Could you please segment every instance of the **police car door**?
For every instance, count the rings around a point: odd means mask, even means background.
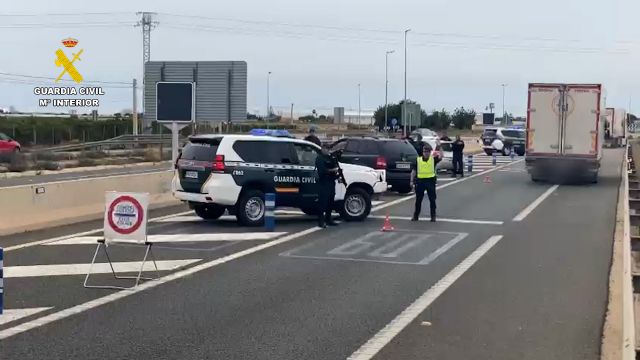
[[[294,143],[295,152],[297,157],[297,168],[301,179],[299,199],[301,201],[300,206],[305,207],[316,206],[318,191],[317,176],[315,168],[318,151],[316,147],[305,144]]]
[[[269,146],[268,157],[270,160],[267,171],[273,173],[273,181],[276,194],[276,202],[277,206],[296,206],[299,202],[300,196],[301,174],[296,168],[296,154],[291,142],[283,141],[270,141]]]

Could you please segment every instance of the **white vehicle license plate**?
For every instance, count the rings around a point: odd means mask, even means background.
[[[398,169],[408,169],[410,168],[410,164],[406,163],[397,163],[396,166]]]
[[[198,179],[198,172],[196,171],[186,171],[185,174],[185,178],[189,178]]]

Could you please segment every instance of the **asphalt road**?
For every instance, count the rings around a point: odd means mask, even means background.
[[[486,174],[479,174],[461,181],[439,180],[438,202],[440,219],[438,223],[408,221],[413,205],[412,198],[390,194],[382,197],[371,217],[363,223],[346,223],[324,230],[313,227],[314,219],[294,213],[279,212],[276,234],[240,227],[227,217],[215,222],[202,222],[187,213],[150,222],[150,232],[159,243],[154,245],[156,258],[164,266],[161,280],[147,282],[134,291],[83,289],[83,275],[74,269],[51,268],[45,265],[86,264],[93,254],[96,233],[72,234],[92,227],[86,224],[57,229],[55,235],[68,234],[72,238],[47,243],[47,233],[0,239],[5,251],[5,305],[18,319],[9,322],[0,317],[0,359],[337,359],[598,359],[601,333],[607,298],[607,287],[622,151],[606,150],[599,185],[552,185],[531,183],[521,160]],[[115,261],[138,261],[141,257],[142,248],[113,246],[108,249]],[[396,231],[385,233],[379,232],[383,216],[390,215]],[[92,277],[94,282],[115,283],[109,274]],[[75,272],[70,275],[54,275],[63,271]]]
[[[54,174],[49,174],[28,176],[24,176],[9,178],[0,178],[0,187],[4,187],[24,185],[31,185],[71,180],[97,178],[102,177],[119,175],[138,174],[165,170],[169,170],[169,165],[163,162],[163,164],[139,166],[119,167],[97,170],[90,170],[78,172],[70,172]]]

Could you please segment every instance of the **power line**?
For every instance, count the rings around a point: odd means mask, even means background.
[[[370,43],[393,45],[398,45],[401,41],[379,38],[351,37],[347,36],[319,36],[313,33],[292,32],[277,30],[258,30],[242,28],[232,28],[220,26],[209,26],[182,24],[169,24],[164,26],[170,28],[186,30],[225,33],[235,35],[276,36],[299,39],[310,38],[319,40]],[[425,42],[413,42],[410,46],[427,47],[433,46],[466,49],[502,50],[507,51],[532,51],[553,52],[576,53],[599,53],[603,52],[619,54],[624,54],[629,53],[629,49],[618,48],[616,49],[601,48],[569,47],[556,47],[532,45],[518,45],[502,44],[449,42],[445,41],[429,41]]]
[[[28,17],[49,16],[83,16],[106,15],[116,15],[131,14],[135,14],[132,12],[81,12],[79,13],[47,13],[25,14],[0,14],[0,17]]]
[[[319,40],[334,41],[361,42],[394,45],[398,42],[382,39],[356,37],[324,36],[319,36],[311,34],[277,31],[263,30],[262,31],[236,28],[214,27],[192,26],[182,24],[178,25],[165,25],[164,27],[169,28],[185,30],[212,32],[236,35],[274,36],[278,36],[283,38],[306,39],[310,38]]]
[[[108,22],[70,22],[48,23],[27,23],[5,24],[0,25],[0,28],[14,29],[37,28],[46,28],[69,27],[104,27],[125,26],[129,26],[133,27],[136,23],[132,21],[131,22],[119,21],[110,21]]]
[[[54,80],[57,78],[49,77],[37,76],[20,74],[1,72],[0,71],[0,75],[15,77],[23,78],[36,79],[50,80]],[[108,84],[117,84],[130,85],[130,82],[118,81],[105,81],[93,80],[91,81],[85,81],[85,83]],[[59,81],[70,82],[73,80],[69,80],[63,79]]]
[[[301,24],[282,22],[259,20],[253,20],[229,18],[200,16],[196,15],[187,15],[164,13],[158,13],[161,15],[171,17],[206,20],[214,22],[228,22],[244,24],[264,25],[296,28],[303,29],[317,29],[343,31],[365,32],[401,36],[404,30],[375,29],[371,28],[344,27],[309,24]],[[486,35],[445,32],[417,32],[413,33],[418,36],[478,39],[503,40],[519,42],[526,41],[549,42],[585,43],[585,40],[571,39],[565,39],[546,37],[533,37],[513,38],[509,39],[498,35]],[[630,43],[627,41],[618,43]],[[191,23],[190,25],[198,25]]]
[[[273,25],[300,28],[310,28],[345,31],[352,31],[371,32],[393,34],[399,35],[402,32],[399,30],[375,29],[365,28],[343,27],[334,26],[318,25],[300,24],[281,22],[257,20],[238,19],[230,18],[211,17],[192,15],[185,15],[165,13],[159,13],[159,15],[195,19],[199,19],[215,21],[223,21],[239,23],[254,24]]]

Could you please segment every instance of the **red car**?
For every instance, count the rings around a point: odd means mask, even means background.
[[[20,143],[19,143],[3,133],[0,133],[0,153],[6,153],[17,152],[21,150],[21,146]]]

